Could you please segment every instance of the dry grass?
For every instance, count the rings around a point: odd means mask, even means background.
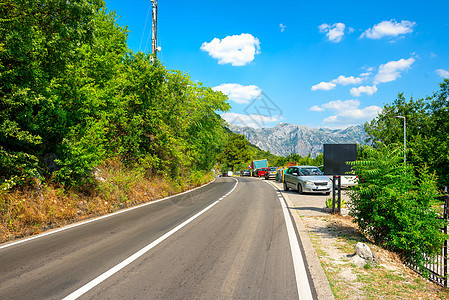
[[[301,217],[308,230],[312,241],[336,299],[449,299],[449,291],[426,280],[408,268],[404,266],[398,256],[371,243],[360,233],[350,217],[330,216],[326,217]],[[354,256],[354,247],[357,242],[365,242],[377,256],[378,264],[373,264],[360,263]]]
[[[185,178],[178,182],[160,177],[147,178],[142,171],[134,169],[125,169],[119,162],[111,161],[96,170],[95,175],[97,179],[92,185],[76,190],[65,190],[62,186],[52,185],[41,185],[36,183],[34,187],[29,187],[23,190],[10,192],[0,192],[0,243],[13,239],[40,233],[46,230],[88,218],[101,215],[139,204],[155,200],[193,188],[212,180],[213,174],[191,176],[190,180]]]

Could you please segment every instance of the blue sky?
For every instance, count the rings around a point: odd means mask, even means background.
[[[392,102],[400,91],[407,97],[422,98],[438,90],[438,84],[445,78],[449,78],[449,2],[443,0],[413,1],[237,1],[198,1],[158,0],[158,45],[162,48],[158,56],[167,68],[188,72],[192,79],[229,95],[232,110],[222,116],[230,123],[255,127],[272,127],[281,122],[312,127],[344,128],[371,120],[384,104]],[[119,25],[128,26],[129,33],[128,44],[133,51],[151,51],[151,36],[147,45],[148,38],[151,33],[151,12],[145,27],[150,1],[132,1],[106,0],[107,9],[117,11]]]

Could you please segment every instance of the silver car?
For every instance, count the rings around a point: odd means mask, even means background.
[[[324,176],[322,172],[315,166],[291,166],[286,172],[284,176],[284,190],[287,191],[291,188],[297,190],[300,194],[304,192],[315,193],[323,193],[329,195],[332,189],[332,181],[328,177]]]

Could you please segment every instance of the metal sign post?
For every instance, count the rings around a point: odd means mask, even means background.
[[[335,175],[334,175],[332,179],[332,212],[334,215],[337,211],[339,215],[340,213],[341,215],[341,176]],[[337,197],[337,204],[336,201],[336,195]],[[337,196],[336,193],[336,188],[337,190]]]

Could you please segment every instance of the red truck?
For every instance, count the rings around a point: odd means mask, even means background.
[[[253,176],[260,177],[265,176],[265,173],[268,166],[268,163],[266,159],[261,159],[263,160],[255,160],[251,162],[251,168],[253,171]]]

